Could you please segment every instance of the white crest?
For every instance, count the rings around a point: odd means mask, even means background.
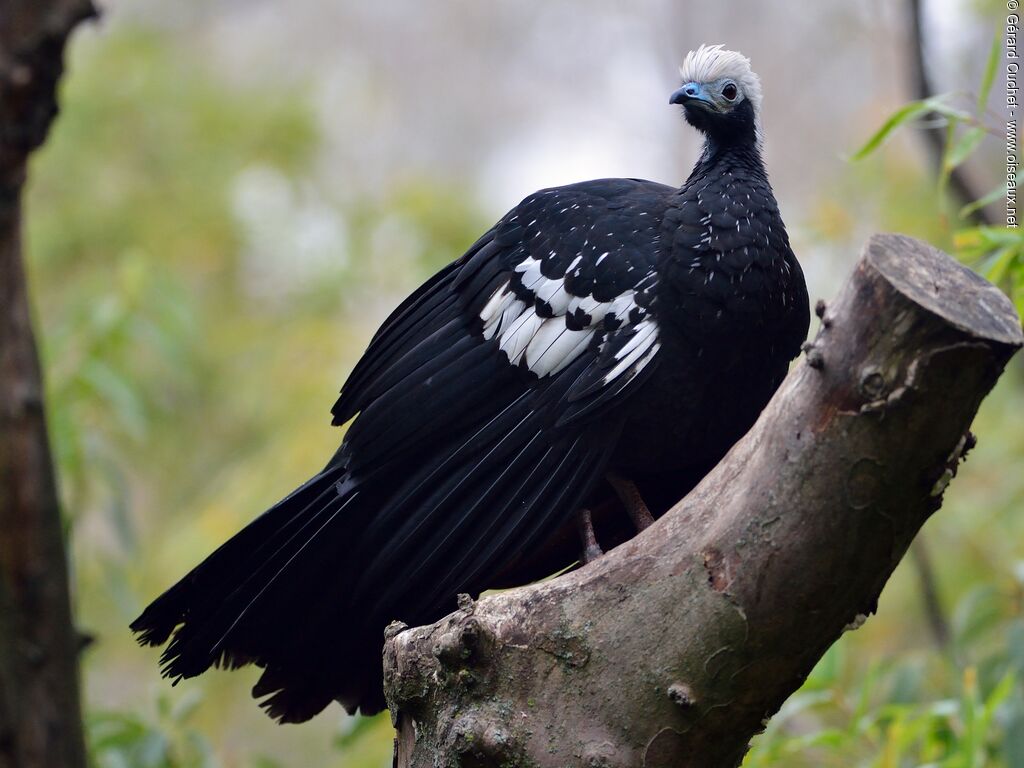
[[[758,143],[762,141],[761,118],[762,89],[759,77],[752,71],[749,59],[738,52],[725,50],[721,44],[715,45],[701,45],[697,50],[688,52],[680,69],[683,82],[711,83],[724,78],[732,79],[736,84],[742,96],[750,101],[755,115],[756,130]]]

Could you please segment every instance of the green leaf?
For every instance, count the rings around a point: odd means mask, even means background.
[[[991,227],[980,226],[961,229],[954,234],[954,243],[958,252],[962,258],[968,261],[983,259],[994,251],[1006,247],[1014,249],[1019,253],[1024,253],[1024,230],[1018,228],[1004,227]]]
[[[933,110],[933,105],[928,101],[916,101],[910,102],[891,114],[884,124],[867,141],[863,146],[854,153],[851,160],[861,160],[876,150],[897,128],[922,116]]]
[[[1019,691],[1009,700],[1005,715],[1006,726],[1004,750],[1007,758],[1007,765],[1014,766],[1024,765],[1024,700]]]
[[[952,94],[942,94],[929,98],[924,102],[930,111],[947,118],[950,123],[968,122],[973,121],[973,116],[967,112],[963,110],[953,106],[946,101]]]
[[[996,711],[1010,696],[1013,692],[1016,681],[1013,671],[1008,671],[990,693],[985,701],[982,714],[983,720],[986,726],[990,723],[994,716]]]
[[[956,141],[947,145],[943,163],[946,170],[948,172],[960,165],[975,151],[986,134],[985,129],[979,126],[974,126],[960,134]]]
[[[992,190],[977,200],[964,206],[957,215],[962,219],[966,219],[976,211],[989,205],[1003,198],[1008,192],[1008,186],[1005,184]]]
[[[99,358],[92,358],[83,365],[81,372],[81,378],[99,398],[103,400],[116,416],[119,423],[134,439],[140,440],[144,437],[147,427],[147,419],[145,406],[141,397],[127,378]]]
[[[953,166],[948,163],[947,159],[950,149],[954,144],[957,123],[954,121],[949,121],[946,126],[943,157],[937,185],[938,197],[943,200],[946,196],[946,190]]]
[[[1017,253],[1017,249],[1012,246],[1005,246],[994,253],[982,271],[983,276],[992,283],[998,285],[1002,282]]]
[[[991,47],[978,94],[977,105],[977,110],[980,115],[985,110],[989,94],[993,85],[1002,49],[1002,28],[997,28]]]

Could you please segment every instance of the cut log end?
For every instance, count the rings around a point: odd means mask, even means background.
[[[864,263],[874,269],[895,289],[916,305],[938,316],[955,327],[979,339],[1016,347],[1024,346],[1024,339],[1019,318],[1010,300],[995,286],[970,269],[936,248],[922,241],[900,234],[876,234],[869,239],[864,252]]]

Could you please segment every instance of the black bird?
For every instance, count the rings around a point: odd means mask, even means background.
[[[460,258],[430,279],[391,313],[350,375],[332,412],[336,426],[352,421],[338,451],[324,469],[233,537],[150,605],[131,626],[143,644],[168,645],[162,656],[163,673],[177,681],[219,666],[257,665],[265,670],[252,691],[271,716],[285,722],[305,721],[336,699],[350,712],[374,713],[383,708],[381,656],[384,628],[391,620],[428,624],[454,609],[457,594],[543,577],[574,560],[579,544],[567,551],[565,533],[582,522],[587,559],[599,553],[589,509],[610,540],[622,539],[623,506],[639,528],[651,521],[645,500],[657,509],[679,498],[747,431],[780,383],[807,333],[809,317],[805,280],[790,245],[761,157],[760,84],[744,56],[713,45],[689,53],[681,70],[684,83],[669,99],[706,138],[703,154],[681,189],[636,179],[601,179],[536,192],[510,211]]]

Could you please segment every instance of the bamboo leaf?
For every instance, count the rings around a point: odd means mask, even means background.
[[[942,116],[952,123],[967,122],[973,120],[973,116],[967,112],[951,105],[945,100],[950,97],[948,93],[927,99],[924,103],[930,111]]]
[[[956,141],[948,146],[944,161],[947,171],[951,171],[965,161],[977,148],[985,136],[985,129],[979,126],[975,126],[960,134]]]
[[[965,219],[976,211],[989,205],[1003,198],[1008,192],[1008,186],[1005,184],[992,190],[977,200],[964,206],[960,210],[958,214],[961,219]]]
[[[1012,670],[1005,673],[1001,680],[990,693],[988,697],[985,701],[982,716],[986,728],[993,718],[997,710],[1002,704],[1008,700],[1014,689],[1016,678]]]
[[[995,33],[982,79],[978,95],[977,104],[977,110],[979,114],[984,112],[992,86],[994,82],[1002,48],[1002,29],[998,28]]]
[[[1011,246],[1006,246],[993,254],[983,272],[983,276],[995,285],[999,285],[1003,280],[1017,252],[1015,248]]]
[[[914,120],[932,110],[933,106],[927,102],[919,101],[913,101],[905,105],[892,114],[885,122],[865,143],[861,148],[856,151],[852,157],[853,160],[860,160],[872,153],[892,134],[895,129],[909,122]]]

